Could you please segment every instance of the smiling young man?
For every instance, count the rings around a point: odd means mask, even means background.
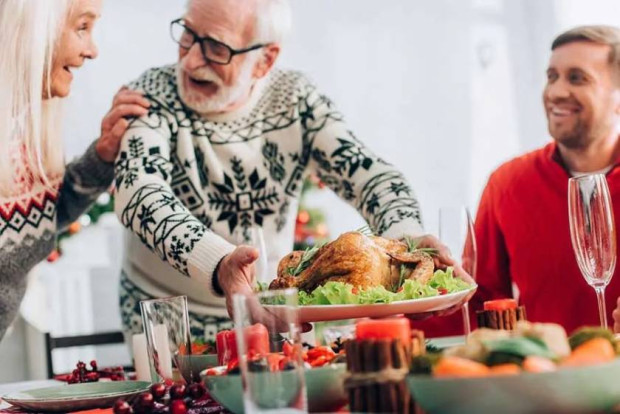
[[[620,147],[618,138],[620,122],[620,29],[606,26],[587,26],[572,29],[558,36],[552,44],[552,52],[546,73],[547,81],[543,93],[543,103],[548,122],[548,129],[553,141],[542,148],[521,156],[502,165],[491,175],[482,196],[476,217],[475,230],[478,246],[477,279],[479,288],[472,302],[472,318],[485,300],[512,297],[514,284],[520,303],[525,305],[529,321],[554,322],[563,325],[569,332],[583,325],[597,325],[599,321],[596,296],[593,289],[587,285],[578,267],[571,245],[568,215],[568,179],[582,174],[601,173],[606,174],[612,198],[616,223],[620,222]],[[457,316],[428,322],[429,336],[437,336],[462,333],[461,321]],[[620,275],[615,274],[606,291],[608,321],[620,292]]]

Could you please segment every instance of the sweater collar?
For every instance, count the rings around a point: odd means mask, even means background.
[[[567,177],[571,177],[570,171],[563,160],[561,156],[556,142],[553,141],[545,147],[545,152],[548,159],[549,159],[562,168],[566,172]],[[617,158],[609,170],[606,174],[606,176],[620,172],[619,165],[620,167],[620,158]]]

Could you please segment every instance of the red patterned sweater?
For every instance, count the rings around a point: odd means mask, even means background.
[[[52,180],[52,189],[40,182],[30,182],[24,179],[25,173],[20,171],[16,196],[0,198],[0,339],[14,318],[26,288],[26,275],[37,263],[46,258],[53,248],[57,232],[83,214],[98,196],[110,186],[113,178],[113,165],[102,161],[97,155],[93,143],[81,158],[67,165],[64,177]]]

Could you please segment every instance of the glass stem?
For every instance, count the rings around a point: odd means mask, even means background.
[[[470,335],[471,331],[468,302],[463,305],[462,310],[463,323],[464,333],[466,337]]]
[[[607,320],[606,310],[605,297],[605,287],[594,287],[597,297],[601,327],[606,328],[608,327]]]

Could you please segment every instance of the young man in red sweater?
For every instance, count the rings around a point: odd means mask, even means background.
[[[478,249],[477,275],[478,290],[470,305],[472,320],[485,300],[515,297],[526,307],[528,320],[535,322],[554,322],[562,325],[569,333],[582,325],[599,325],[596,293],[585,281],[578,267],[571,244],[568,216],[568,180],[572,176],[588,173],[606,173],[617,223],[620,223],[620,144],[620,29],[603,26],[576,27],[560,35],[553,42],[543,100],[552,142],[541,148],[505,163],[492,173],[480,201],[475,226]],[[418,324],[430,337],[462,334],[462,320],[457,315]],[[607,311],[609,320],[620,293],[619,266],[606,290]],[[620,328],[620,310],[615,312]]]

